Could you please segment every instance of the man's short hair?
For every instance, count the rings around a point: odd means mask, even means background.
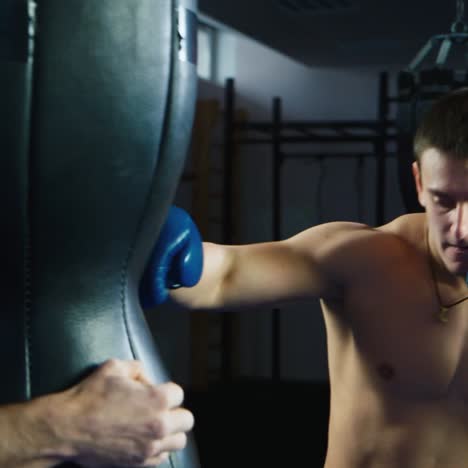
[[[457,159],[468,159],[468,87],[463,87],[448,93],[437,99],[434,103],[424,115],[415,134],[414,143],[414,149],[415,159],[420,163],[422,154],[429,148],[435,148],[449,157]]]

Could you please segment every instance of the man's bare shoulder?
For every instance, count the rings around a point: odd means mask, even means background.
[[[372,272],[386,267],[391,263],[407,258],[408,254],[417,246],[422,246],[421,235],[424,231],[425,219],[423,214],[414,214],[402,216],[383,226],[375,227],[360,223],[336,221],[315,226],[295,236],[287,241],[303,252],[306,256],[310,256],[327,271],[336,278],[345,282],[357,274],[361,275],[367,272]]]
[[[426,217],[425,213],[412,213],[399,216],[387,224],[377,228],[381,232],[390,236],[393,236],[401,242],[412,248],[421,249],[425,249]]]
[[[370,249],[386,247],[392,249],[401,249],[417,247],[424,248],[426,220],[426,213],[413,213],[401,215],[384,225],[375,227],[360,223],[352,222],[331,222],[312,228],[308,234],[312,237],[319,235],[324,239],[329,239],[331,243],[342,248],[358,247],[362,246],[365,249]]]
[[[332,250],[334,251],[338,249],[342,254],[345,249],[356,248],[362,248],[367,249],[392,243],[396,244],[405,237],[409,237],[406,232],[410,228],[403,228],[407,225],[398,217],[400,221],[394,220],[393,222],[381,227],[375,227],[360,223],[343,221],[338,221],[326,223],[312,227],[285,241],[291,244],[315,250],[320,247],[327,251]]]

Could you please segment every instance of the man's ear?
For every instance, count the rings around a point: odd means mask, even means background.
[[[426,202],[423,191],[422,181],[422,177],[419,163],[416,161],[412,163],[412,170],[415,182],[416,189],[418,198],[418,200],[421,206],[425,208]]]

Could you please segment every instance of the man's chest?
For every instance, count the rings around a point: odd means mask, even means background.
[[[350,323],[353,340],[353,351],[361,368],[370,378],[376,384],[402,396],[427,398],[454,395],[468,401],[468,301],[453,307],[446,311],[445,320],[441,320],[441,309],[436,296],[427,284],[415,282],[397,282],[387,284],[385,288],[370,285],[354,292],[354,297],[349,297]]]

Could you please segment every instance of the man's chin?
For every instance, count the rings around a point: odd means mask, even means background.
[[[468,271],[468,262],[466,261],[462,261],[454,259],[445,259],[445,263],[444,261],[446,267],[449,272],[455,275],[465,275]]]

